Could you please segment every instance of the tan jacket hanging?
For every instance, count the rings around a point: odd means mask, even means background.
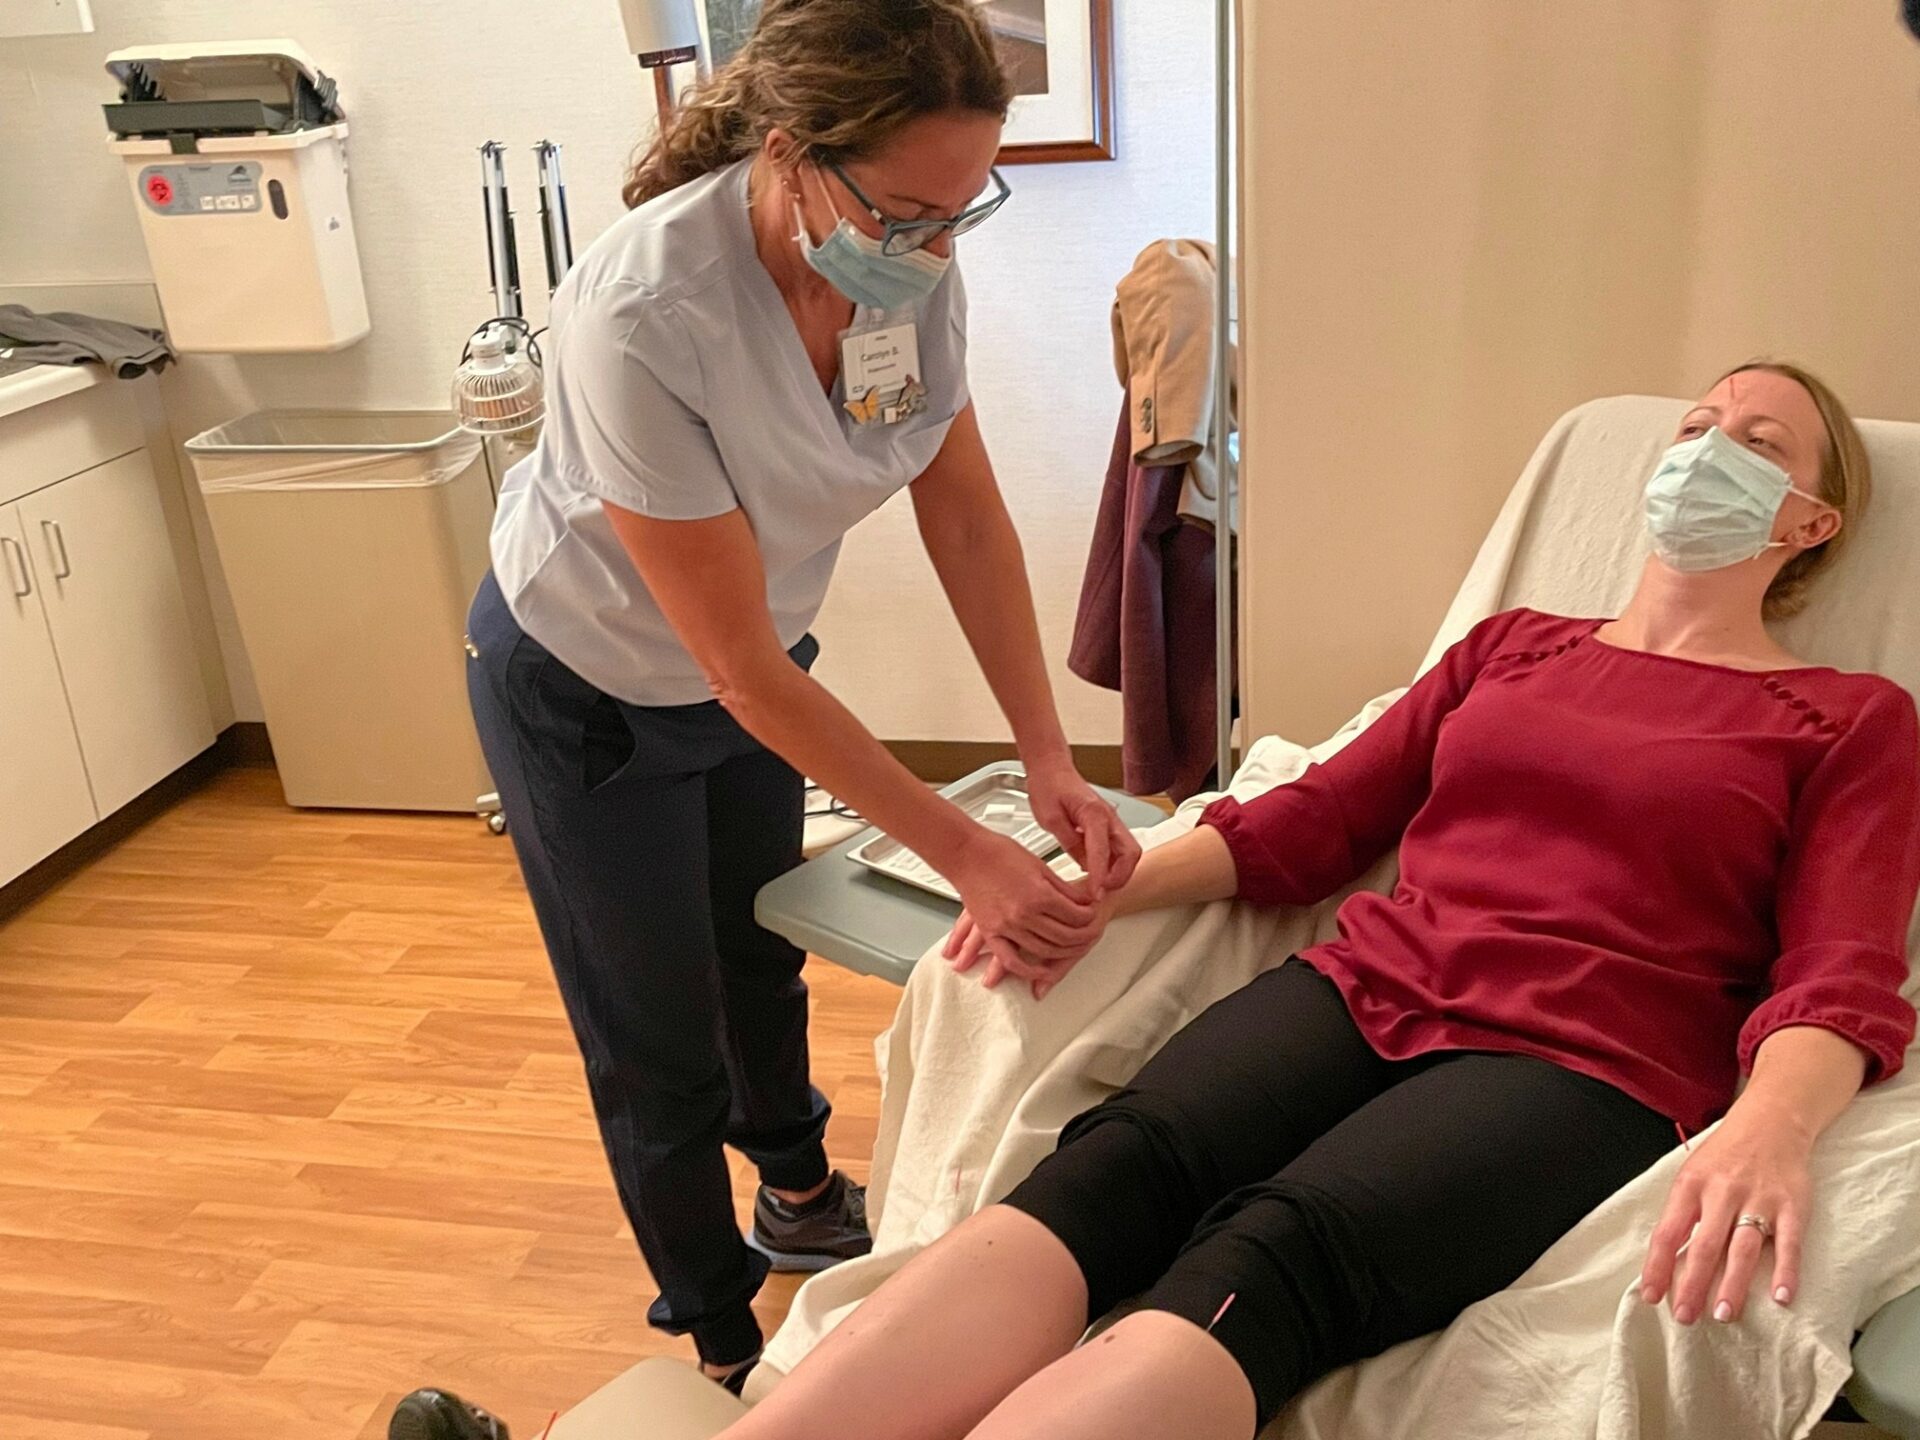
[[[1144,249],[1117,288],[1111,317],[1116,374],[1128,393],[1133,460],[1144,465],[1188,465],[1180,508],[1182,516],[1212,525],[1218,514],[1218,488],[1210,446],[1214,401],[1215,259],[1213,246],[1204,241],[1177,238],[1157,241]]]

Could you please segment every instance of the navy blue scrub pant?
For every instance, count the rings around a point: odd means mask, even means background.
[[[579,677],[521,630],[489,574],[469,614],[469,691],[477,728],[574,1033],[619,1197],[661,1294],[648,1318],[667,1333],[692,1335],[703,1360],[728,1365],[755,1354],[762,1340],[749,1304],[766,1275],[767,1261],[744,1244],[735,1218],[724,1144],[754,1160],[764,1184],[806,1190],[829,1176],[823,1140],[830,1107],[809,1081],[804,952],[754,923],[752,904],[761,886],[801,862],[803,778],[739,727],[717,702],[646,709],[615,700]],[[792,653],[809,667],[818,648],[810,636]]]

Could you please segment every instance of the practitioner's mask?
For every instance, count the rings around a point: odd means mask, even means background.
[[[805,262],[854,304],[886,312],[915,305],[931,294],[951,264],[951,256],[936,255],[924,247],[904,254],[885,255],[880,239],[859,231],[843,216],[825,240],[816,245],[809,235],[796,198],[794,204],[795,238]]]

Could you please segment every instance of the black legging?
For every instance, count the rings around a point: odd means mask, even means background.
[[[1248,1375],[1263,1423],[1319,1375],[1446,1325],[1467,1306],[1507,1286],[1588,1212],[1661,1156],[1675,1140],[1671,1123],[1611,1086],[1530,1056],[1451,1051],[1399,1062],[1380,1059],[1355,1027],[1334,984],[1294,959],[1210,1007],[1169,1041],[1128,1088],[1067,1125],[1058,1149],[1006,1200],[1060,1237],[1087,1277],[1090,1319],[1143,1292],[1144,1305],[1208,1326]]]

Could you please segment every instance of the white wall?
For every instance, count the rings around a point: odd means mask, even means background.
[[[340,355],[187,359],[164,386],[177,439],[261,405],[439,407],[461,341],[490,311],[475,150],[487,138],[506,141],[520,228],[523,281],[542,293],[531,144],[545,137],[564,144],[576,249],[619,215],[618,185],[629,151],[651,117],[651,86],[626,53],[613,0],[531,5],[521,0],[462,0],[452,5],[395,5],[366,0],[95,0],[96,34],[0,44],[0,284],[125,280],[149,274],[122,169],[107,153],[100,103],[114,96],[100,58],[126,44],[292,36],[340,81],[351,125],[352,194],[375,331]],[[964,247],[973,308],[973,378],[987,434],[1024,538],[1071,738],[1093,744],[1118,738],[1118,699],[1065,676],[1064,661],[1085,547],[1120,398],[1106,344],[1111,288],[1142,244],[1163,234],[1205,232],[1211,212],[1210,25],[1208,0],[1118,4],[1119,163],[1014,169],[1015,201]],[[905,505],[891,506],[854,536],[821,631],[827,650],[820,672],[883,737],[985,739],[1005,734],[919,552]],[[261,713],[214,564],[213,600],[241,719]]]
[[[1920,420],[1920,168],[1920,49],[1887,4],[1746,6],[1738,0],[1709,0],[1707,36],[1712,58],[1701,103],[1710,122],[1702,126],[1693,211],[1691,295],[1680,370],[1696,386],[1739,359],[1760,352],[1803,358],[1830,381],[1861,416]]]
[[[1920,138],[1920,53],[1888,4],[1754,4],[1749,0],[1565,0],[1552,6],[1476,0],[1426,8],[1413,23],[1398,0],[1247,0],[1245,18],[1243,360],[1242,703],[1249,728],[1314,741],[1412,671],[1497,508],[1539,437],[1562,411],[1599,394],[1696,394],[1727,368],[1760,353],[1801,360],[1830,380],[1861,415],[1906,419],[1920,413],[1920,193],[1912,164]]]
[[[1096,505],[1123,398],[1112,367],[1109,315],[1114,287],[1140,249],[1157,237],[1213,234],[1213,33],[1211,0],[1120,0],[1115,8],[1118,161],[1008,169],[1013,198],[992,222],[961,243],[971,305],[971,380],[984,432],[1023,543],[1063,721],[1075,743],[1118,743],[1119,698],[1070,676],[1064,665]],[[908,499],[902,495],[850,536],[819,631],[824,653],[816,672],[882,736],[900,739],[1000,739],[1007,733],[917,543]]]

